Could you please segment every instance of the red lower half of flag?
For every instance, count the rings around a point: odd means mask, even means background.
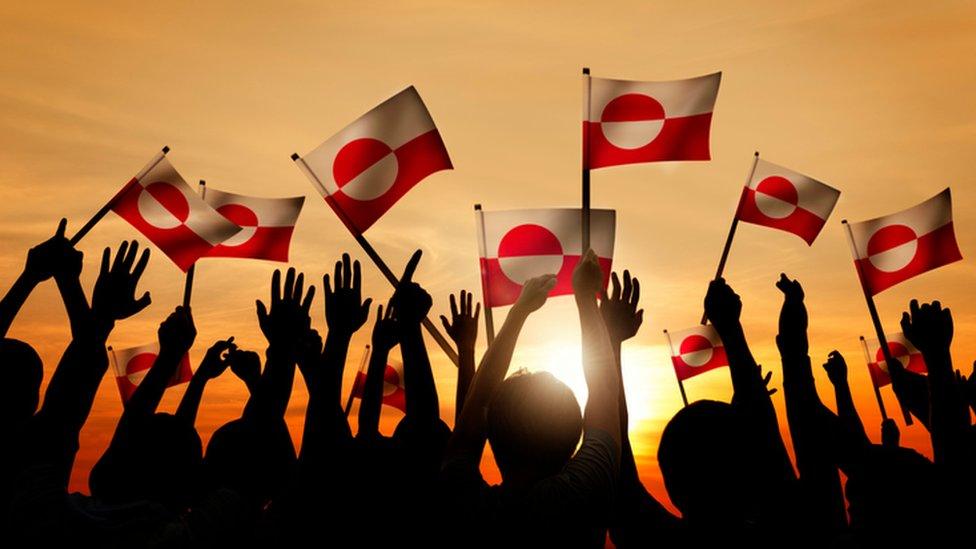
[[[251,236],[238,244],[227,245],[220,244],[212,248],[206,257],[219,257],[261,259],[274,261],[287,262],[288,258],[290,241],[294,230],[294,226],[278,227],[259,227],[246,227],[242,229],[242,233],[252,232]],[[240,242],[240,233],[229,240],[231,242]]]
[[[873,362],[868,364],[869,373],[874,387],[881,388],[891,383],[891,379],[888,373],[880,368],[878,364]]]
[[[483,290],[483,299],[486,307],[496,307],[514,304],[517,300],[522,290],[522,283],[514,281],[506,274],[499,258],[480,258]],[[572,274],[581,257],[577,255],[567,255],[562,258],[561,267],[557,273],[557,283],[548,296],[573,295],[572,280]],[[609,282],[612,266],[612,259],[599,257],[598,261],[604,276],[603,286],[604,290]],[[544,269],[537,275],[549,274]]]
[[[201,257],[208,254],[213,246],[187,226],[181,223],[174,227],[168,228],[162,228],[152,225],[145,220],[139,210],[139,197],[145,191],[139,183],[127,185],[126,190],[117,196],[112,206],[112,210],[139,231],[169,257],[179,268],[185,272]]]
[[[381,401],[382,405],[390,406],[406,412],[405,390],[402,386],[402,381],[399,374],[395,369],[388,365],[384,374],[384,393]],[[351,397],[362,399],[364,394],[366,379],[366,373],[359,371],[356,375],[351,392]]]
[[[710,150],[709,143],[712,112],[692,116],[663,119],[659,130],[652,129],[645,144],[630,148],[619,147],[608,138],[602,124],[598,122],[584,122],[584,140],[588,149],[588,161],[583,168],[594,169],[618,165],[648,162],[710,160]]]
[[[728,365],[728,360],[723,346],[718,346],[713,348],[710,358],[699,365],[688,364],[681,356],[672,356],[672,361],[678,380],[682,381],[708,371]]]
[[[364,232],[414,186],[429,175],[439,171],[453,168],[452,164],[439,132],[435,129],[421,135],[393,151],[396,159],[396,173],[390,186],[381,196],[370,200],[358,200],[342,192],[342,188],[325,198],[327,203],[333,208],[350,231],[357,233]]]
[[[954,233],[953,223],[951,222],[920,237],[914,241],[914,253],[901,269],[893,270],[882,270],[876,267],[869,257],[856,260],[858,271],[862,284],[870,295],[874,295],[897,284],[920,274],[962,259]]]
[[[736,217],[742,221],[781,230],[795,234],[811,245],[818,235],[825,223],[825,220],[810,212],[801,208],[797,207],[788,216],[776,218],[771,217],[762,212],[756,201],[756,190],[749,188],[745,188]]]
[[[117,376],[116,379],[120,392],[123,403],[127,402],[134,393],[138,386],[144,378],[144,374],[140,374],[153,366],[155,359],[147,361],[130,361],[130,364],[135,363],[139,365],[135,368],[127,367],[127,375],[123,376]],[[188,354],[182,358],[173,375],[167,383],[166,387],[170,387],[180,384],[189,382],[193,376],[193,372],[190,363]]]

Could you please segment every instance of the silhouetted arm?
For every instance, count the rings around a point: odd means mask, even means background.
[[[847,366],[843,356],[836,350],[828,354],[828,360],[823,366],[834,388],[838,419],[840,426],[851,439],[862,445],[871,444],[866,431],[856,409],[847,377]]]
[[[219,340],[209,348],[204,358],[191,379],[178,407],[175,415],[183,419],[191,426],[195,423],[203,392],[207,382],[221,375],[229,365],[228,354],[237,348],[232,337],[227,340]]]
[[[481,307],[480,303],[473,307],[473,294],[462,290],[458,301],[452,293],[450,300],[452,317],[450,321],[442,314],[441,320],[445,330],[457,346],[459,359],[455,407],[455,423],[458,418],[462,409],[466,395],[475,371],[475,348],[478,331],[478,323]]]
[[[154,414],[171,379],[194,341],[196,332],[190,309],[178,306],[160,326],[158,331],[160,347],[160,352],[149,371],[133,393],[125,406],[120,425],[136,419],[144,419]]]
[[[357,438],[364,439],[374,439],[380,436],[378,425],[381,412],[384,377],[390,351],[397,343],[398,333],[392,308],[388,305],[384,311],[383,305],[379,305],[372,334],[372,352],[370,356],[359,409],[359,420]]]

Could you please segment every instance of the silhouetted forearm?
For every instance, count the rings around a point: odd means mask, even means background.
[[[272,345],[267,348],[265,368],[260,379],[256,393],[252,395],[245,407],[244,416],[247,419],[271,422],[283,418],[289,401],[294,380],[296,364],[293,351],[289,349],[280,349]]]
[[[70,325],[73,338],[77,338],[86,330],[90,330],[91,315],[89,305],[80,281],[77,277],[71,277],[64,279],[60,277],[56,277],[57,285],[68,315]]]
[[[374,352],[371,354],[364,384],[362,397],[359,410],[358,438],[370,438],[379,436],[379,421],[381,413],[383,387],[385,370],[388,362],[389,350],[378,349],[374,347]]]
[[[459,359],[457,385],[455,407],[455,423],[457,422],[464,405],[465,399],[475,372],[475,351],[474,346],[458,346]]]
[[[863,423],[855,406],[849,384],[846,378],[845,379],[834,383],[834,391],[837,410],[837,415],[841,426],[850,438],[856,440],[860,440],[865,444],[869,444],[870,440],[866,433]]]
[[[170,379],[173,377],[185,354],[163,347],[146,375],[126,404],[120,423],[135,418],[145,418],[155,413],[162,398]]]
[[[189,425],[194,426],[204,389],[208,381],[208,379],[196,373],[191,379],[178,407],[175,415],[185,420]]]
[[[946,349],[931,349],[923,351],[923,356],[929,372],[928,377],[930,392],[930,428],[934,456],[936,464],[944,464],[952,468],[967,467],[967,443],[970,420],[968,408],[960,397],[954,382],[950,351]]]
[[[584,429],[598,428],[608,432],[613,438],[616,444],[616,451],[620,452],[621,428],[619,394],[621,390],[620,375],[616,370],[616,359],[607,329],[601,316],[595,297],[577,295],[577,304],[580,320],[582,339],[582,360],[584,375],[589,393],[584,418]]]
[[[904,367],[897,367],[889,370],[892,381],[892,387],[900,405],[904,407],[929,430],[931,425],[929,397],[929,383],[925,376],[912,372],[907,371]]]
[[[439,403],[428,354],[424,343],[420,323],[400,327],[400,343],[401,351],[404,362],[404,379],[407,417],[414,421],[427,422],[433,422],[439,419]]]

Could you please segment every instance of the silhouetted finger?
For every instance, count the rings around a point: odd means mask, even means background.
[[[362,286],[361,263],[357,260],[353,262],[352,288],[355,293],[355,297],[357,301],[361,300],[362,296],[361,290]]]
[[[286,272],[284,283],[281,295],[281,300],[283,301],[292,299],[295,279],[295,269],[291,266]]]
[[[351,259],[348,253],[342,253],[343,277],[343,288],[348,290],[351,286],[352,282],[352,276]]]
[[[104,248],[101,260],[100,269],[100,273],[108,273],[110,268],[110,261],[111,249],[108,247]]]
[[[123,263],[124,268],[126,272],[130,272],[132,267],[135,262],[136,256],[139,246],[138,241],[133,240],[130,245]]]
[[[112,264],[112,270],[114,271],[122,266],[125,256],[129,246],[129,241],[123,241],[120,245]]]
[[[635,276],[632,279],[633,286],[633,290],[631,296],[631,302],[632,306],[636,308],[636,307],[639,302],[640,294],[640,285],[639,281]]]
[[[304,289],[304,273],[298,273],[294,286],[293,293],[289,296],[292,300],[297,301],[301,299]]]
[[[625,270],[623,280],[623,290],[621,296],[624,301],[629,302],[632,291],[632,280],[630,275],[629,270]]]
[[[147,248],[143,250],[143,251],[131,274],[132,278],[136,281],[140,279],[148,263],[150,255],[150,250]]]
[[[619,300],[621,292],[621,286],[619,278],[617,272],[612,272],[611,277],[611,289],[610,299],[614,301]]]
[[[458,318],[459,314],[456,298],[454,294],[450,294],[450,306],[452,318]]]
[[[67,218],[61,218],[57,229],[55,235],[56,238],[63,239],[65,236],[66,227],[67,223]]]
[[[422,255],[422,250],[417,249],[408,262],[400,279],[400,283],[406,283],[411,281]]]
[[[302,304],[302,308],[306,315],[309,313],[315,294],[315,286],[310,286]]]
[[[281,273],[280,269],[276,269],[272,276],[272,280],[271,297],[270,301],[272,309],[280,301],[281,291],[280,293],[281,285]]]

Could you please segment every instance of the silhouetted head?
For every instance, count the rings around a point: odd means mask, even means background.
[[[515,475],[525,478],[541,478],[555,474],[570,460],[579,441],[582,431],[582,416],[580,407],[571,389],[547,371],[525,374],[517,374],[505,380],[498,388],[489,405],[487,413],[487,436],[503,479]]]
[[[0,383],[0,422],[16,424],[24,422],[32,416],[37,408],[43,372],[41,359],[33,348],[25,342],[14,339],[1,339],[0,344],[0,367],[3,373],[3,383]]]
[[[686,406],[671,419],[662,433],[658,453],[658,460],[669,497],[685,518],[691,521],[710,523],[734,523],[753,518],[757,504],[756,499],[764,496],[757,487],[765,485],[761,480],[764,474],[758,467],[750,445],[743,443],[743,430],[738,416],[730,404],[715,401],[701,400]]]
[[[261,504],[271,500],[287,483],[297,458],[293,444],[284,421],[269,425],[237,419],[226,424],[215,431],[208,444],[204,464],[204,473],[211,488],[228,488]]]
[[[201,440],[195,429],[184,420],[168,413],[157,413],[142,421],[132,424],[122,436],[116,439],[92,470],[89,483],[93,495],[108,503],[120,503],[144,500],[159,502],[177,513],[189,507],[198,490],[202,453]]]

